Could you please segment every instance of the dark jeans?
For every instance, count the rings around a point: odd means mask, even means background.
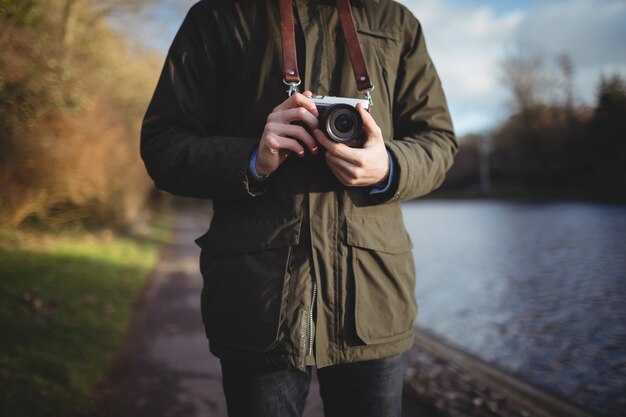
[[[401,409],[404,366],[404,355],[384,359],[332,366],[317,370],[320,387],[320,393],[323,400],[325,417],[401,417]],[[273,371],[253,370],[240,365],[222,361],[223,383],[227,404],[229,417],[300,417],[303,411],[311,377],[311,367],[305,373],[295,370]]]

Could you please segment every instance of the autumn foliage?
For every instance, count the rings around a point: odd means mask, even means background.
[[[140,218],[153,187],[146,175],[139,156],[138,143],[140,123],[161,65],[160,58],[127,40],[107,22],[106,14],[95,6],[98,2],[73,0],[45,1],[34,0],[19,2],[0,0],[0,190],[0,219],[3,223],[16,226],[30,221],[47,224],[88,221],[119,227],[129,227]]]

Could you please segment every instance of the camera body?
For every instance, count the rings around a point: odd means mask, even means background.
[[[369,104],[368,100],[328,96],[315,96],[309,97],[315,104],[319,113],[319,128],[326,134],[328,138],[338,143],[342,143],[351,147],[361,147],[364,141],[363,126],[362,118],[356,109],[356,104],[361,103],[364,109],[369,110]]]

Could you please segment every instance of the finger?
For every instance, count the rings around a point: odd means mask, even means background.
[[[326,153],[326,159],[329,164],[334,166],[338,170],[343,173],[344,176],[354,176],[357,168],[356,166],[345,160],[329,153]]]
[[[289,137],[298,140],[303,144],[315,155],[319,150],[318,144],[314,138],[310,134],[306,129],[301,126],[288,124],[286,125],[280,125],[276,133],[280,134],[282,136]]]
[[[277,106],[273,111],[280,111],[292,108],[302,107],[310,111],[315,117],[319,117],[319,113],[314,103],[311,99],[300,93],[295,93],[290,97]]]
[[[328,166],[340,183],[347,186],[351,186],[356,185],[356,168],[344,160],[333,155],[326,153],[326,161]]]
[[[363,121],[364,131],[366,142],[373,138],[374,139],[378,138],[382,139],[382,134],[380,128],[377,124],[372,116],[362,105],[363,104],[358,103],[356,108],[360,115]]]
[[[305,144],[311,151],[319,146],[311,134],[303,126],[296,124],[287,124],[275,122],[269,122],[266,126],[265,130],[266,134],[278,136],[288,137],[299,140]]]
[[[319,122],[317,117],[313,115],[310,111],[302,107],[293,108],[279,111],[272,112],[268,117],[268,122],[273,122],[282,123],[286,124],[295,121],[302,121],[312,129],[318,128]]]
[[[270,122],[266,124],[265,135],[269,135],[269,137],[279,136],[292,138],[300,141],[314,154],[318,153],[319,148],[318,144],[308,131],[304,127],[294,124],[287,124],[276,122]],[[277,145],[273,145],[274,147],[278,147]]]
[[[293,152],[302,157],[305,153],[304,148],[298,141],[292,138],[283,136],[277,136],[276,141],[279,147],[278,150],[279,154],[285,150]]]
[[[296,153],[301,156],[305,155],[304,154],[304,149],[300,143],[296,140],[292,138],[282,135],[276,132],[272,132],[272,133],[266,136],[262,141],[261,151],[265,152],[271,155],[278,155],[281,150],[285,149]]]
[[[329,139],[324,132],[319,129],[314,129],[313,131],[313,135],[316,140],[329,152],[333,152],[332,153],[336,152],[336,148],[339,144]]]
[[[344,144],[335,142],[329,139],[324,132],[319,129],[315,129],[313,132],[315,139],[330,153],[342,159],[355,165],[360,165],[360,159],[358,156],[359,149],[352,148]]]

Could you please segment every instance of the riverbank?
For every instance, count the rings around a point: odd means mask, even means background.
[[[518,186],[494,186],[488,191],[483,191],[477,186],[463,189],[439,189],[414,201],[437,201],[496,200],[510,202],[560,203],[577,203],[581,202],[603,204],[612,204],[621,205],[626,204],[626,193],[619,189],[583,188],[578,187],[572,188],[533,188]]]
[[[423,329],[416,331],[414,348],[407,354],[407,373],[405,377],[405,392],[424,404],[433,406],[438,412],[447,417],[596,417],[564,400],[537,389],[460,350],[448,345],[435,335]]]

